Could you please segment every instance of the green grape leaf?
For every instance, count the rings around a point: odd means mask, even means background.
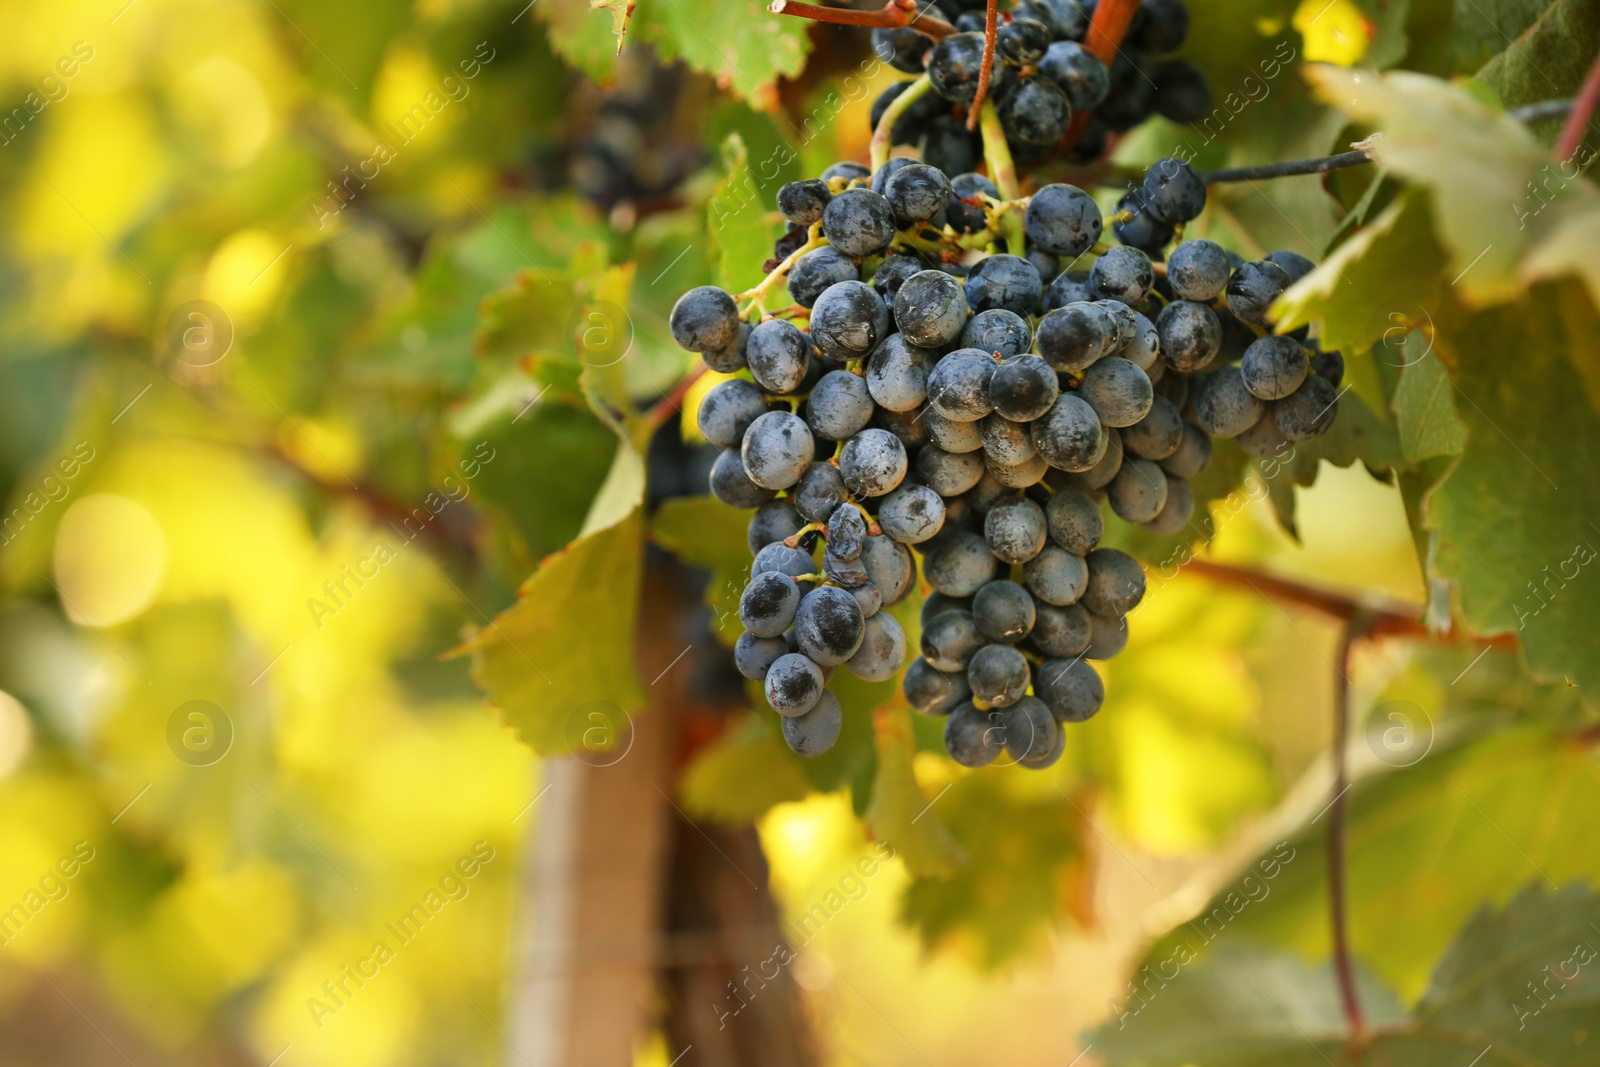
[[[1498,53],[1478,71],[1475,77],[1493,87],[1507,107],[1573,95],[1581,84],[1600,44],[1600,8],[1589,0],[1556,0],[1545,8],[1542,0],[1500,0],[1493,8],[1515,7],[1515,29],[1485,38]],[[1458,26],[1471,25],[1471,17],[1459,21]]]
[[[654,44],[664,59],[681,59],[694,69],[709,74],[741,99],[767,107],[776,106],[775,89],[777,79],[800,74],[810,47],[806,20],[771,16],[759,0],[670,0],[638,7],[629,0],[613,0],[592,7],[589,0],[542,0],[534,9],[549,27],[551,42],[558,54],[602,85],[614,80],[619,33],[627,32],[634,42]]]
[[[698,753],[685,771],[679,790],[685,809],[693,816],[737,825],[752,823],[777,804],[803,799],[811,788],[779,732],[778,717],[765,708],[759,708]]]
[[[1583,390],[1574,388],[1571,358],[1594,362],[1600,343],[1583,292],[1570,285],[1540,287],[1520,304],[1445,323],[1438,335],[1439,352],[1454,366],[1467,442],[1456,470],[1427,500],[1426,523],[1439,534],[1431,570],[1458,590],[1461,616],[1469,629],[1483,634],[1516,633],[1535,677],[1551,681],[1569,678],[1591,693],[1600,682],[1600,567],[1592,567],[1600,541],[1593,508],[1598,482],[1593,456],[1600,454],[1600,423]],[[1515,373],[1507,373],[1507,356],[1515,353]]]
[[[915,779],[912,766],[914,747],[909,708],[900,700],[876,712],[877,772],[867,818],[874,834],[891,845],[914,877],[943,877],[951,874],[965,859],[936,812],[935,798],[925,797]]]
[[[474,678],[528,746],[543,756],[570,751],[569,720],[581,705],[599,700],[631,713],[643,705],[644,691],[633,665],[644,534],[642,463],[625,442],[618,450],[605,485],[591,505],[584,532],[575,541],[546,559],[518,590],[518,599],[452,653],[472,655]]]
[[[1454,0],[1454,12],[1452,40],[1456,71],[1473,71],[1494,56],[1515,45],[1515,40],[1545,11],[1550,0]]]
[[[1467,435],[1456,410],[1455,389],[1441,360],[1428,351],[1422,357],[1402,368],[1392,404],[1397,423],[1401,448],[1407,462],[1415,464],[1428,459],[1460,454]]]
[[[724,141],[720,154],[726,176],[717,185],[707,205],[707,223],[713,258],[715,283],[735,296],[752,288],[764,278],[763,263],[772,256],[774,244],[783,227],[769,218],[769,208],[752,176],[745,144],[740,134],[732,133]]]
[[[1342,1061],[1347,1029],[1332,966],[1311,967],[1295,957],[1273,953],[1256,945],[1225,943],[1199,963],[1185,942],[1178,949],[1137,973],[1114,1021],[1086,1035],[1085,1041],[1106,1067],[1322,1067]],[[1404,1011],[1391,993],[1358,971],[1358,995],[1368,1025],[1381,1027],[1404,1020]]]
[[[1591,252],[1600,236],[1600,190],[1577,178],[1582,165],[1595,155],[1554,164],[1528,131],[1504,112],[1485,105],[1464,88],[1407,71],[1378,76],[1318,67],[1311,75],[1323,97],[1355,118],[1375,123],[1384,132],[1373,148],[1374,156],[1397,175],[1429,190],[1438,235],[1449,254],[1450,289],[1461,302],[1479,306],[1512,300],[1533,283],[1575,274],[1600,296],[1600,265]]]

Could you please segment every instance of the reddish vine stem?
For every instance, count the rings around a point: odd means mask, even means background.
[[[980,78],[975,96],[970,108],[967,120],[967,130],[972,131],[977,129],[982,108],[987,96],[992,76],[994,59],[997,42],[998,16],[998,0],[986,0],[985,43],[980,72]]]
[[[688,392],[710,368],[702,363],[677,382],[669,393],[645,412],[644,418],[652,433],[681,408],[683,402]]]
[[[1110,69],[1133,18],[1140,4],[1140,0],[1103,0],[1096,6],[1084,43],[1085,49],[1103,62]],[[1088,112],[1079,112],[1073,116],[1064,144],[1069,148],[1077,142],[1089,118]]]
[[[1557,144],[1557,159],[1564,161],[1574,154],[1582,140],[1583,134],[1600,100],[1600,54],[1596,55],[1574,104]]]
[[[1328,815],[1328,907],[1333,928],[1333,968],[1339,979],[1339,1000],[1344,1006],[1345,1023],[1350,1028],[1350,1046],[1360,1048],[1365,1025],[1361,1016],[1361,1003],[1356,996],[1355,970],[1350,961],[1350,937],[1345,921],[1344,878],[1344,798],[1349,773],[1345,759],[1345,749],[1350,740],[1350,650],[1364,630],[1364,619],[1357,617],[1345,623],[1344,634],[1339,640],[1339,652],[1334,664],[1333,695],[1333,798]]]
[[[1368,602],[1343,594],[1271,575],[1259,570],[1197,558],[1186,564],[1185,568],[1220,583],[1251,589],[1269,599],[1304,607],[1345,622],[1363,618],[1362,637],[1405,637],[1429,640],[1452,640],[1455,635],[1451,632],[1437,633],[1426,628],[1421,608],[1397,602]],[[1505,634],[1492,637],[1471,637],[1476,643],[1507,650],[1516,648],[1514,635]]]
[[[896,28],[909,27],[936,41],[956,32],[954,26],[934,16],[919,13],[915,0],[889,0],[883,8],[873,10],[827,7],[795,0],[773,0],[768,9],[771,13],[789,15],[827,23],[878,28]]]

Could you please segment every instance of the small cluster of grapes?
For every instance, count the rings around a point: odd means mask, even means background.
[[[1190,20],[1182,0],[1143,0],[1110,69],[1082,46],[1094,11],[1094,0],[1024,0],[1000,17],[988,96],[993,99],[1014,158],[1025,163],[1045,157],[1067,133],[1075,114],[1089,115],[1071,150],[1074,159],[1098,159],[1112,133],[1124,133],[1157,112],[1175,122],[1197,121],[1211,110],[1211,96],[1203,75],[1191,63],[1168,55],[1182,46]],[[979,0],[928,0],[922,9],[948,19],[959,31],[935,44],[913,27],[873,30],[874,52],[897,70],[929,76],[932,92],[916,100],[892,127],[893,143],[919,146],[922,160],[953,174],[972,170],[981,156],[980,138],[968,129],[967,114],[978,92],[985,41],[985,4]],[[890,85],[873,105],[873,126],[911,82]]]
[[[1257,335],[1272,301],[1312,264],[1288,252],[1245,263],[1207,240],[1184,241],[1160,270],[1141,247],[1099,245],[1105,222],[1094,199],[1078,187],[1054,183],[1008,205],[987,179],[901,158],[872,173],[850,162],[779,190],[779,209],[811,247],[791,247],[782,267],[795,305],[767,316],[709,285],[686,293],[671,312],[672,335],[714,370],[741,375],[710,389],[697,415],[706,440],[723,449],[710,472],[711,493],[730,506],[756,509],[747,533],[755,562],[741,600],[736,667],[764,687],[794,751],[811,756],[830,748],[841,729],[841,706],[825,687],[839,665],[868,680],[891,679],[905,660],[906,635],[885,608],[908,596],[916,579],[915,547],[931,594],[923,606],[921,654],[904,676],[905,696],[923,714],[947,716],[945,747],[964,766],[985,766],[1004,750],[1025,767],[1048,767],[1064,749],[1062,726],[1096,714],[1104,689],[1085,659],[1106,660],[1127,645],[1127,615],[1145,595],[1144,572],[1130,555],[1101,545],[1103,499],[1118,518],[1169,535],[1189,525],[1195,501],[1187,481],[1209,464],[1213,437],[1235,437],[1256,454],[1325,432],[1337,408],[1338,355],[1310,355],[1302,337]],[[1188,164],[1169,158],[1150,167],[1136,191],[1142,216],[1171,235],[1205,206],[1205,185]],[[1021,212],[1026,255],[954,251],[962,234],[996,233],[1006,212]],[[935,257],[918,249],[934,238],[953,249]],[[1059,267],[1097,252],[1084,272]],[[1142,217],[1124,210],[1113,229]]]

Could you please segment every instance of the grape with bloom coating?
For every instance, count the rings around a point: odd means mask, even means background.
[[[846,486],[856,494],[871,497],[884,495],[899,485],[907,472],[908,458],[904,447],[899,438],[885,430],[870,428],[858,433],[846,441],[839,457],[839,467]]]
[[[984,521],[984,537],[995,556],[1005,563],[1021,564],[1033,559],[1044,548],[1047,536],[1047,525],[1044,511],[1037,503],[1025,497],[1008,497],[989,509]]]
[[[753,421],[746,432],[741,445],[740,454],[746,476],[754,484],[770,490],[786,489],[795,484],[814,457],[815,445],[811,432],[802,419],[787,411],[770,411]]]
[[[797,716],[783,717],[781,725],[785,741],[796,754],[805,757],[815,757],[829,751],[836,743],[842,729],[842,708],[837,698],[831,693],[824,691],[811,709]]]
[[[752,383],[741,379],[731,379],[717,385],[705,395],[697,414],[697,424],[708,442],[720,448],[728,448],[738,444],[751,423],[767,411],[766,401],[760,389]]]
[[[936,536],[944,524],[946,511],[943,499],[929,487],[921,485],[903,485],[882,498],[878,505],[878,522],[884,533],[901,544],[919,544]]]
[[[816,438],[833,441],[845,440],[866,427],[875,409],[867,384],[860,376],[842,370],[826,373],[814,386],[805,406],[806,420]]]
[[[714,286],[700,286],[690,290],[677,301],[671,312],[669,326],[675,342],[681,347],[693,353],[725,348],[736,339],[740,322],[737,308],[732,298],[726,291]]]

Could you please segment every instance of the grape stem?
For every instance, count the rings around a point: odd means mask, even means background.
[[[1558,160],[1564,161],[1573,156],[1579,146],[1590,119],[1600,101],[1600,55],[1597,55],[1588,72],[1557,143],[1556,154]]]
[[[1372,162],[1372,156],[1366,148],[1324,157],[1202,172],[1201,177],[1208,184],[1272,179],[1283,177],[1324,173]]]
[[[778,281],[784,278],[798,260],[804,255],[819,248],[829,245],[829,241],[821,235],[821,223],[812,226],[806,243],[789,255],[755,287],[738,295],[735,300],[751,302],[744,311],[747,316],[751,310],[759,310],[760,303]]]
[[[1342,634],[1335,662],[1333,725],[1334,796],[1329,806],[1328,854],[1329,902],[1334,964],[1351,1047],[1360,1048],[1364,1035],[1364,1021],[1356,989],[1348,937],[1345,895],[1345,795],[1347,791],[1347,758],[1351,659],[1354,642],[1364,634],[1366,614],[1359,614],[1347,621]]]
[[[976,93],[967,118],[967,130],[974,131],[977,127],[982,107],[986,103],[993,70],[994,57],[997,43],[998,0],[986,0],[985,42],[980,71],[980,77]]]
[[[892,146],[892,133],[895,123],[919,100],[931,90],[931,80],[924,74],[913,81],[888,105],[873,132],[870,144],[870,159],[871,169],[874,174],[887,163]]]
[[[993,102],[985,100],[980,113],[980,126],[985,159],[989,175],[999,191],[1002,200],[1010,202],[999,209],[996,215],[1010,255],[1025,256],[1026,247],[1022,215],[1027,202],[1022,199],[1016,169],[1003,128]]]
[[[932,15],[919,13],[915,0],[889,0],[882,9],[864,10],[820,6],[795,0],[773,0],[768,9],[771,13],[789,15],[827,23],[889,29],[908,27],[936,41],[940,40],[956,32],[954,26]]]

